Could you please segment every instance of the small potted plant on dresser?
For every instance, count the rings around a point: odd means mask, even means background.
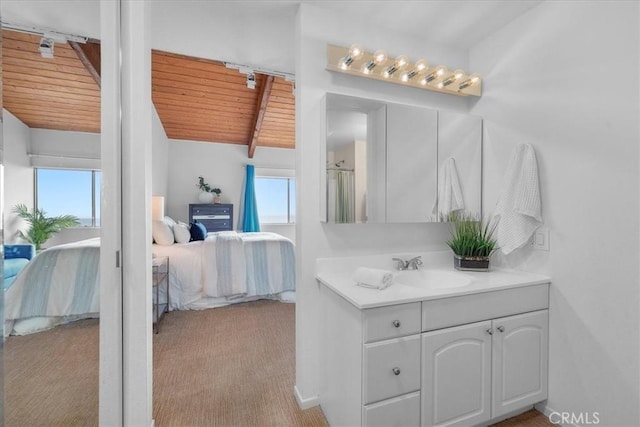
[[[490,262],[490,257],[497,247],[497,241],[493,236],[496,226],[468,214],[457,214],[455,213],[450,215],[449,219],[451,222],[451,238],[447,243],[454,253],[454,267],[459,270],[472,271],[488,271]]]
[[[199,175],[198,179],[198,183],[195,185],[201,190],[198,198],[201,203],[221,203],[220,196],[221,190],[218,188],[212,188],[209,184],[205,182],[203,177]]]

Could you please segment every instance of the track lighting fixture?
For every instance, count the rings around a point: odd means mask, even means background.
[[[251,89],[255,89],[256,87],[256,79],[255,75],[252,71],[247,73],[246,82],[247,88]]]
[[[382,50],[377,50],[373,53],[366,52],[361,45],[357,43],[348,48],[327,44],[327,69],[333,71],[410,86],[461,96],[480,96],[482,89],[482,80],[478,74],[467,75],[463,70],[457,69],[453,72],[448,71],[447,67],[442,64],[431,68],[426,59],[421,59],[412,64],[406,55],[399,55],[390,65],[386,52]],[[381,72],[373,72],[377,67],[384,67]]]
[[[41,54],[42,57],[47,58],[54,58],[54,40],[51,38],[44,36],[46,37],[42,37],[39,46],[39,50]]]

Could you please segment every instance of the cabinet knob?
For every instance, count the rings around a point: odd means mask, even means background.
[[[485,331],[490,335],[493,335],[493,328],[490,328]]]
[[[500,333],[501,331],[501,333],[505,331],[505,330],[504,326],[498,326],[497,328]]]
[[[399,328],[401,326],[401,322],[398,320],[394,320],[392,323],[394,327]]]
[[[401,371],[400,368],[396,367],[395,366],[392,370],[392,371],[396,376],[400,375]]]

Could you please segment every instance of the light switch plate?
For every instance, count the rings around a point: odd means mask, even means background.
[[[550,249],[550,236],[549,229],[545,228],[540,228],[535,231],[532,237],[531,242],[532,247],[536,250],[549,251]]]

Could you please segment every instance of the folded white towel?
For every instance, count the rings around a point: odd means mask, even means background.
[[[464,200],[455,162],[454,158],[450,157],[444,162],[439,171],[438,182],[438,192],[436,202],[433,208],[433,214],[437,215],[441,218],[445,218],[451,213],[465,208]]]
[[[515,148],[506,170],[503,182],[503,188],[497,203],[495,215],[498,221],[497,230],[497,242],[503,253],[508,254],[514,250],[525,245],[538,227],[542,224],[541,203],[537,162],[535,152],[532,146],[528,144],[520,144]]]
[[[379,269],[360,267],[355,271],[353,278],[358,286],[382,290],[387,288],[393,284],[394,275],[391,271]]]

